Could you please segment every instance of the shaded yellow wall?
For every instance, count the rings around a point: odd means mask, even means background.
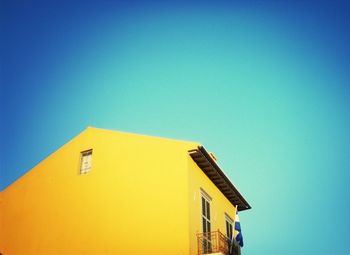
[[[0,252],[5,255],[28,254],[46,254],[188,254],[190,241],[192,247],[194,231],[199,230],[200,214],[198,203],[199,199],[193,202],[193,192],[203,186],[214,199],[213,209],[217,207],[217,220],[212,229],[222,226],[221,213],[224,209],[219,205],[220,197],[214,187],[206,180],[204,185],[200,184],[204,178],[201,171],[188,171],[188,163],[192,169],[198,166],[189,163],[188,150],[195,148],[197,144],[97,129],[89,128],[50,156],[2,192],[1,216],[3,217],[1,232]],[[92,164],[92,171],[85,175],[79,175],[80,152],[89,149],[93,149]],[[189,221],[190,209],[193,218]]]
[[[0,192],[0,254],[3,246],[4,248],[3,240],[4,242],[3,229],[4,229],[3,224],[3,214],[2,197],[2,192]]]
[[[211,203],[211,231],[221,230],[219,231],[225,235],[226,235],[226,230],[225,213],[227,213],[233,220],[236,212],[235,208],[228,200],[197,165],[190,157],[187,161],[188,162],[189,196],[188,200],[189,202],[189,215],[190,223],[189,227],[190,241],[190,254],[192,255],[197,254],[198,248],[196,234],[202,232],[201,201],[201,188],[212,198]]]

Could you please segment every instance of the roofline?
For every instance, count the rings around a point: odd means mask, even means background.
[[[218,165],[212,158],[203,146],[198,146],[198,148],[188,151],[190,155],[195,162],[208,177],[234,206],[238,205],[237,206],[238,211],[241,211],[251,209],[251,207],[247,201],[244,198]]]
[[[134,136],[139,136],[144,137],[153,138],[171,141],[176,142],[191,144],[200,144],[199,142],[190,140],[180,139],[168,137],[159,136],[155,135],[139,133],[135,132],[131,132],[127,131],[119,130],[104,128],[97,127],[93,126],[87,126],[85,130],[91,130],[102,131],[107,132],[116,133]]]

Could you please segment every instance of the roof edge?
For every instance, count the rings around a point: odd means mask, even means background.
[[[201,169],[225,196],[233,205],[238,207],[238,211],[241,211],[251,209],[251,207],[241,194],[225,174],[203,146],[201,144],[197,149],[191,150],[189,152],[192,158]],[[202,163],[197,160],[196,162],[196,155],[193,153],[199,153],[198,155],[206,161],[207,166],[202,165]],[[219,182],[227,185],[228,191],[218,184]],[[214,177],[210,174],[215,174],[215,179]],[[208,170],[208,165],[211,169]],[[233,195],[230,198],[229,195]]]
[[[176,142],[191,144],[193,145],[194,144],[200,145],[200,143],[196,141],[180,139],[167,137],[160,136],[154,135],[145,134],[134,132],[125,131],[112,129],[96,127],[92,126],[87,126],[85,130],[97,131],[101,131],[115,133],[130,135],[135,136],[139,136],[144,137],[153,138],[171,141]]]

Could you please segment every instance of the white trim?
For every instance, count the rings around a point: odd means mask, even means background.
[[[211,219],[212,215],[211,206],[211,201],[212,201],[210,196],[201,188],[200,189],[201,193],[200,206],[200,217],[202,229],[201,230],[202,233],[204,229],[203,220],[204,219],[207,224],[207,221],[210,225],[210,232],[212,228],[212,223]],[[209,217],[211,218],[207,218],[207,214],[206,216],[207,210],[206,203],[210,204],[209,205]],[[204,199],[205,203],[204,207],[205,209],[204,213],[206,214],[204,216],[203,211],[203,202],[202,198]]]
[[[232,239],[234,235],[234,220],[232,220],[232,219],[225,211],[225,220],[226,236],[227,238],[231,238]],[[231,230],[231,236],[228,235],[228,227],[227,225],[228,223],[231,227],[230,232]]]
[[[213,201],[212,200],[211,196],[201,187],[200,188],[200,192],[203,197],[209,202]]]
[[[225,220],[226,220],[231,224],[233,224],[234,220],[230,217],[228,213],[225,212]]]

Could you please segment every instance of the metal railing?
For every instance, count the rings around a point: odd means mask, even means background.
[[[230,254],[229,253],[230,244],[230,240],[223,234],[218,230],[216,231],[202,233],[198,233],[197,235],[198,251],[198,255],[216,253],[220,252],[226,255]]]

